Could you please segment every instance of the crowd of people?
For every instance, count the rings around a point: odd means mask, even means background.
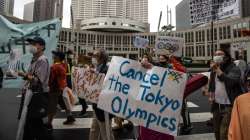
[[[26,40],[31,44],[30,51],[33,55],[30,67],[27,73],[19,72],[18,75],[22,77],[27,82],[23,88],[23,96],[25,96],[27,90],[31,90],[33,95],[29,104],[24,127],[22,140],[49,140],[53,131],[53,119],[56,114],[58,103],[62,109],[64,109],[67,115],[67,120],[62,123],[65,125],[72,125],[76,120],[72,113],[72,99],[74,95],[70,89],[72,88],[71,77],[71,73],[73,65],[73,52],[64,53],[58,50],[53,51],[53,64],[50,66],[48,59],[44,54],[46,44],[44,40],[38,37]],[[217,50],[210,64],[210,70],[211,74],[208,84],[208,91],[209,99],[211,102],[211,110],[213,114],[213,124],[216,140],[246,140],[250,139],[249,131],[250,121],[250,114],[248,110],[249,105],[250,93],[247,94],[246,79],[239,67],[235,65],[230,54],[224,50]],[[94,118],[90,129],[89,140],[115,140],[112,129],[112,119],[114,119],[117,124],[118,128],[122,128],[123,119],[112,115],[105,111],[98,108],[96,104],[92,104],[94,111]],[[186,73],[187,69],[182,64],[180,59],[176,56],[160,55],[155,62],[150,54],[145,54],[140,61],[141,65],[146,69],[150,69],[154,66],[163,67]],[[104,49],[99,49],[89,56],[91,59],[91,65],[96,72],[106,74],[108,70],[108,56]],[[141,126],[138,132],[138,139],[143,140],[174,140],[173,136],[154,131]],[[88,105],[84,99],[79,98],[79,102],[82,106],[82,110],[80,115],[85,115]],[[184,124],[187,120],[186,115],[182,115]],[[19,116],[22,116],[22,104],[21,104]],[[191,127],[189,122],[184,127]],[[182,110],[186,109],[185,105],[185,103]],[[48,118],[45,123],[44,118]],[[184,103],[186,99],[182,99]],[[131,121],[128,125],[132,125]]]

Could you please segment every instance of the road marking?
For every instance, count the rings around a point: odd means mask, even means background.
[[[212,133],[207,133],[205,134],[198,134],[188,135],[178,136],[174,139],[177,140],[215,140],[214,134]],[[124,140],[136,140],[134,139],[121,139]]]
[[[91,128],[92,120],[92,118],[79,118],[81,119],[76,118],[76,120],[73,125],[63,125],[63,122],[67,119],[65,118],[63,119],[54,119],[53,122],[53,128],[56,129],[75,129],[84,128],[82,129],[87,128],[87,129]]]
[[[82,106],[80,105],[75,105],[72,110],[74,112],[80,112],[82,110]],[[89,112],[93,112],[93,108],[92,105],[88,105],[87,111]],[[65,110],[61,110],[61,112],[65,112]]]
[[[73,123],[75,124],[69,125],[63,125],[63,122],[67,119],[65,118],[62,118],[58,119],[54,119],[53,122],[53,128],[56,129],[90,129],[91,127],[92,122],[93,118],[74,118],[77,120]],[[112,127],[116,126],[115,122],[114,124],[114,119],[112,122]],[[128,123],[127,119],[126,121],[125,119],[124,123]],[[136,124],[135,126],[137,126]]]
[[[20,94],[15,97],[20,98],[23,96]]]
[[[190,116],[191,122],[204,122],[211,119],[213,116],[210,112],[205,112],[201,113],[190,113]]]
[[[175,140],[215,140],[215,138],[214,133],[208,133],[204,134],[197,134],[189,135],[177,136]]]
[[[187,102],[188,109],[189,108],[195,108],[200,107],[192,102]]]
[[[82,129],[86,128],[90,129],[92,121],[93,118],[76,118],[76,122],[72,125],[63,125],[63,120],[64,122],[66,120],[66,116],[65,118],[55,119],[54,119],[53,123],[54,129],[73,129],[84,128]],[[190,113],[190,116],[191,122],[204,122],[208,120],[212,117],[212,114],[209,112],[205,112],[203,113]],[[115,124],[113,120],[112,122],[112,126],[115,126]],[[126,119],[124,123],[127,123]],[[136,124],[135,126],[137,126]]]
[[[82,110],[82,106],[80,105],[75,105],[72,110],[74,112],[80,112]],[[199,106],[191,102],[188,102],[187,104],[189,108],[195,108],[199,107]],[[91,112],[92,110],[93,112],[93,109],[92,105],[88,105],[88,107],[87,111]],[[65,112],[65,110],[60,111],[63,112]]]

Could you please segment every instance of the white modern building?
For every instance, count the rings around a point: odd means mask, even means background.
[[[24,8],[23,19],[27,21],[33,21],[33,17],[34,7],[34,2],[31,2],[26,4],[25,3]]]
[[[72,7],[74,28],[79,29],[85,30],[104,31],[127,32],[127,31],[132,32],[144,32],[149,31],[148,16],[148,0],[72,0]]]
[[[214,44],[212,48],[211,31],[211,25],[209,24],[199,27],[191,29],[176,31],[169,33],[164,33],[158,34],[164,36],[173,36],[180,37],[185,39],[185,43],[184,47],[182,51],[184,57],[189,57],[196,61],[205,62],[211,59],[213,54],[216,49],[223,48],[229,50],[234,58],[237,58],[239,54],[239,50],[234,48],[238,46],[242,46],[243,48],[244,58],[250,63],[250,36],[246,36],[242,35],[242,30],[250,30],[250,18],[242,18],[240,19],[233,19],[217,22],[214,25]],[[109,32],[81,31],[76,31],[72,32],[72,30],[63,28],[60,34],[58,46],[61,50],[65,51],[69,48],[75,51],[77,55],[89,53],[93,51],[98,48],[105,48],[110,56],[115,55],[123,56],[129,58],[136,59],[142,56],[146,50],[133,47],[133,41],[136,36],[140,36],[149,40],[149,51],[153,52],[155,45],[155,41],[157,37],[157,33],[115,33]]]
[[[13,14],[14,4],[14,0],[0,0],[0,14],[7,15],[8,16],[12,16]]]

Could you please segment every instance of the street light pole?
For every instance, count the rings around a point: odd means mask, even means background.
[[[212,4],[211,8],[212,6],[211,17],[212,15],[211,24],[211,48],[212,52],[211,53],[213,54],[211,55],[213,60],[214,55],[214,20],[215,16],[214,5],[214,0],[212,0],[211,6]]]
[[[212,42],[211,47],[212,51],[213,49],[212,54],[212,58],[213,60],[214,52],[214,22],[212,18],[211,25],[211,44]]]

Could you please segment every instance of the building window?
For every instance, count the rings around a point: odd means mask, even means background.
[[[186,34],[185,32],[185,42],[188,42],[187,32]]]
[[[211,56],[210,44],[209,46],[208,44],[207,49],[207,56]]]
[[[196,42],[198,42],[198,31],[196,31],[195,34],[196,38]]]
[[[217,40],[217,29],[214,29],[214,40]]]
[[[205,46],[202,46],[202,56],[205,56]]]
[[[198,58],[199,54],[199,47],[201,46],[196,46],[196,55]]]
[[[223,28],[223,39],[227,39],[227,33],[226,29],[228,28],[224,27]]]
[[[206,41],[205,40],[205,31],[203,29],[202,34],[202,42]]]
[[[194,34],[195,33],[191,32],[191,42],[194,42]]]
[[[116,25],[116,22],[112,22],[112,25]]]
[[[223,34],[222,27],[219,27],[219,39],[222,40],[223,38]]]
[[[69,32],[69,42],[71,42],[71,32]]]
[[[192,33],[188,32],[188,42],[191,42],[191,34]]]
[[[230,39],[231,39],[231,26],[227,26],[227,38]]]
[[[191,51],[192,55],[190,56],[194,57],[194,46],[191,46]]]
[[[207,41],[208,41],[212,40],[210,38],[210,31],[212,30],[208,29],[207,30]]]

